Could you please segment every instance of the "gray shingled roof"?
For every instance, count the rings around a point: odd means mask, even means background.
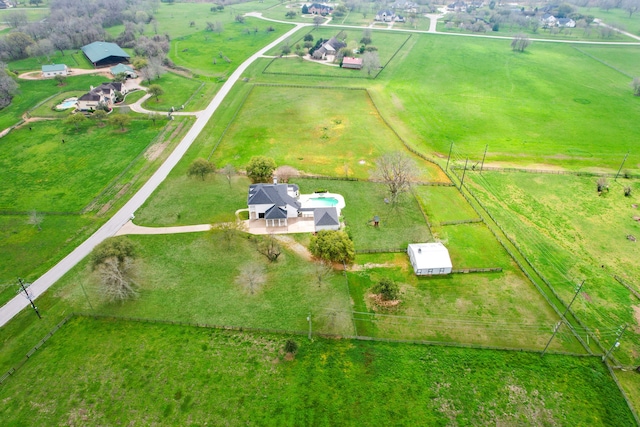
[[[84,46],[81,49],[90,60],[91,62],[95,63],[100,61],[111,56],[124,57],[129,58],[130,56],[115,43],[101,42],[94,42]]]
[[[247,205],[268,204],[273,204],[282,207],[289,205],[300,208],[300,203],[294,198],[288,195],[287,191],[290,186],[294,191],[298,191],[298,186],[294,184],[254,184],[249,187],[248,200]]]
[[[286,219],[287,217],[287,211],[284,209],[274,205],[265,212],[264,218],[267,219]]]
[[[336,207],[331,207],[329,208],[316,208],[314,211],[314,226],[327,226],[340,225]]]

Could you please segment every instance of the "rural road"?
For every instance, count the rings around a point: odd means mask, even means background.
[[[224,84],[208,106],[200,112],[193,126],[165,161],[153,175],[132,198],[101,227],[91,236],[57,264],[30,285],[29,290],[35,299],[41,295],[58,280],[91,252],[94,247],[106,239],[115,235],[130,219],[134,213],[151,195],[182,157],[203,129],[221,103],[244,72],[251,64],[269,50],[281,43],[301,28],[312,24],[298,23],[290,30],[271,43],[254,54],[240,65]],[[22,295],[18,295],[0,308],[0,326],[4,325],[29,304],[28,300]]]

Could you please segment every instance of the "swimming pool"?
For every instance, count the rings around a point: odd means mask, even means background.
[[[66,99],[61,103],[56,106],[56,109],[61,110],[72,108],[76,105],[77,99],[75,96],[74,98],[70,98]]]
[[[339,201],[334,197],[312,197],[308,199],[308,206],[311,207],[334,207],[338,205]]]

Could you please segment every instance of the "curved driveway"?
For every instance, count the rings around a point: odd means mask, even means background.
[[[147,199],[167,176],[203,129],[223,100],[228,94],[235,83],[249,66],[266,52],[285,40],[302,27],[310,25],[300,23],[276,40],[260,50],[245,61],[238,67],[220,89],[206,109],[201,111],[193,126],[166,160],[153,175],[133,197],[111,218],[91,236],[57,264],[30,285],[30,292],[35,299],[42,294],[59,279],[91,252],[94,247],[107,238],[114,236],[123,225],[128,222],[133,214]],[[29,304],[25,297],[18,295],[0,308],[0,327],[6,323]]]

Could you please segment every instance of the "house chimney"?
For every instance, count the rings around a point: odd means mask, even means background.
[[[274,176],[273,178],[273,182],[274,186],[276,184],[278,184],[278,180],[277,177]]]

